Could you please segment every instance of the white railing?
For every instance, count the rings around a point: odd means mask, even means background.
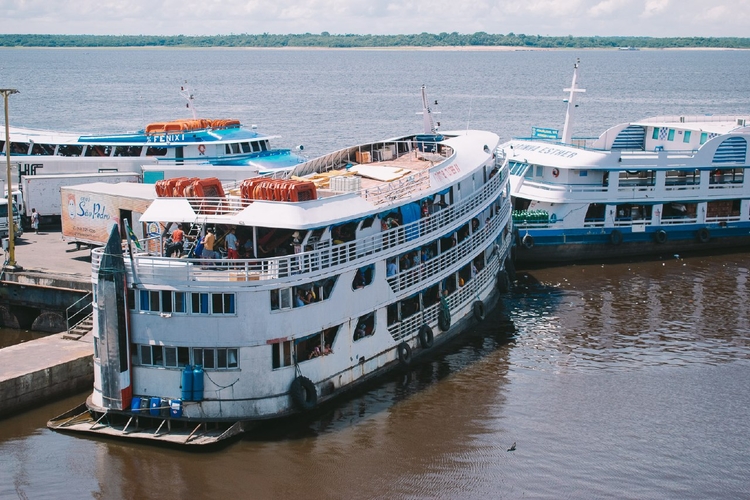
[[[133,260],[138,280],[142,282],[161,282],[166,279],[173,281],[253,281],[285,279],[289,281],[300,278],[299,274],[328,274],[337,267],[351,266],[353,261],[379,253],[394,249],[394,254],[419,245],[417,240],[428,241],[438,235],[449,233],[467,222],[469,216],[478,212],[480,207],[488,204],[502,192],[508,169],[504,168],[481,188],[466,199],[419,220],[374,235],[337,245],[287,256],[262,259],[242,259],[222,260],[200,259],[178,259],[162,257],[161,251],[136,253]],[[97,273],[103,248],[92,250],[92,273]],[[126,265],[129,271],[132,266]]]
[[[495,258],[481,271],[472,279],[447,297],[450,310],[455,311],[469,303],[479,299],[479,294],[487,285],[490,280],[494,280],[500,265],[500,258]],[[440,302],[427,307],[411,316],[405,318],[398,322],[388,326],[388,331],[396,342],[408,337],[415,337],[423,324],[437,324]],[[499,256],[506,255],[502,251]]]

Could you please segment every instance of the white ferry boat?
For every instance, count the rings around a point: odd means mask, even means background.
[[[220,236],[233,233],[245,254],[236,259],[161,257],[162,238],[143,241],[122,256],[118,227],[114,225],[109,245],[92,253],[94,293],[94,389],[85,406],[49,421],[50,428],[193,445],[214,443],[248,429],[253,422],[306,412],[352,388],[391,369],[408,366],[415,359],[481,321],[509,286],[510,252],[513,241],[508,170],[493,153],[500,142],[495,133],[471,130],[437,133],[422,88],[426,132],[346,148],[302,164],[284,179],[256,178],[245,181],[239,190],[218,198],[165,197],[156,199],[140,219],[167,229],[170,222],[182,224],[185,234],[193,226]]]
[[[557,131],[545,129],[535,137],[511,140],[500,147],[510,171],[514,209],[513,216],[519,242],[517,256],[519,262],[543,264],[574,261],[679,253],[696,250],[713,250],[750,244],[750,180],[745,177],[748,166],[747,144],[750,137],[750,115],[714,116],[668,116],[649,118],[612,127],[595,139],[571,138],[572,120],[578,94],[585,91],[577,86],[579,65],[577,61],[569,94],[567,112],[562,137],[557,138]]]
[[[295,150],[274,148],[270,142],[277,137],[259,133],[254,125],[246,128],[237,119],[199,119],[193,105],[194,97],[184,86],[181,91],[193,118],[150,123],[141,131],[104,135],[84,135],[46,130],[39,130],[10,126],[8,143],[0,137],[0,156],[11,155],[13,183],[24,186],[23,178],[34,176],[34,184],[43,187],[47,179],[59,190],[61,176],[71,175],[71,184],[81,183],[74,177],[86,174],[138,173],[145,183],[154,183],[159,180],[182,176],[208,177],[206,172],[227,182],[266,173],[290,169],[307,159]],[[44,213],[43,216],[59,216],[61,213]],[[101,179],[88,177],[85,182],[93,182]],[[26,202],[27,210],[31,211],[31,205]]]

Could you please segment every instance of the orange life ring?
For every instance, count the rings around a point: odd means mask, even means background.
[[[557,168],[553,168],[552,173],[552,174],[556,179],[559,175],[559,170]]]
[[[201,156],[202,155],[205,153],[205,145],[201,144],[198,146],[198,150]]]

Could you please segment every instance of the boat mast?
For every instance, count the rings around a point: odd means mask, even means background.
[[[421,113],[423,115],[424,133],[426,134],[437,135],[437,127],[436,127],[432,117],[433,112],[432,111],[428,104],[426,94],[426,86],[422,85],[421,89],[422,101],[423,109]],[[437,101],[435,101],[435,105],[437,105]]]
[[[580,59],[578,57],[574,66],[574,72],[571,87],[563,90],[569,93],[569,98],[564,102],[567,102],[567,108],[562,137],[562,142],[568,145],[571,141],[572,135],[572,124],[574,111],[578,104],[575,104],[576,94],[585,92],[585,89],[581,89],[577,88],[578,71],[580,63]]]
[[[191,111],[193,119],[197,119],[197,115],[195,109],[193,105],[194,97],[187,86],[187,82],[185,82],[185,85],[181,87],[180,91],[180,95],[186,99],[187,103],[186,107]]]

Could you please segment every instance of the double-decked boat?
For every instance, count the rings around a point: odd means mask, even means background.
[[[132,244],[123,254],[116,225],[109,246],[92,251],[94,294],[94,390],[84,406],[49,422],[52,428],[193,445],[213,443],[246,430],[253,422],[305,412],[390,369],[407,366],[415,359],[481,321],[509,286],[510,252],[513,241],[508,170],[494,153],[499,142],[497,134],[481,131],[437,132],[422,88],[425,132],[346,148],[299,165],[287,176],[251,178],[222,198],[164,196],[155,200],[140,220],[167,229],[176,222],[187,235],[196,227],[213,248],[194,258],[161,256],[161,237]],[[239,258],[215,258],[222,238]]]
[[[182,176],[197,177],[215,176],[226,182],[240,180],[255,175],[288,170],[307,159],[298,151],[273,147],[271,140],[277,138],[259,132],[254,125],[247,128],[235,119],[199,119],[193,106],[194,96],[183,86],[181,93],[193,118],[150,123],[141,131],[112,134],[90,135],[15,127],[9,127],[9,141],[0,138],[0,156],[10,155],[13,181],[27,190],[37,186],[40,191],[47,184],[58,190],[62,186],[105,180],[116,173],[136,173],[145,183],[154,183],[159,180]],[[31,210],[33,198],[41,198],[49,194],[42,191],[38,193],[24,193],[27,210]],[[43,216],[60,216],[58,207],[56,214],[47,209]]]
[[[585,91],[577,86],[579,66],[576,62],[568,100],[567,114],[561,139],[555,130],[535,129],[537,137],[510,140],[498,150],[509,166],[514,204],[513,217],[519,240],[518,261],[534,264],[653,255],[700,250],[713,250],[750,244],[750,180],[745,175],[749,166],[747,151],[750,134],[750,115],[712,116],[668,116],[649,118],[612,127],[595,139],[571,138],[572,120],[578,93]]]

